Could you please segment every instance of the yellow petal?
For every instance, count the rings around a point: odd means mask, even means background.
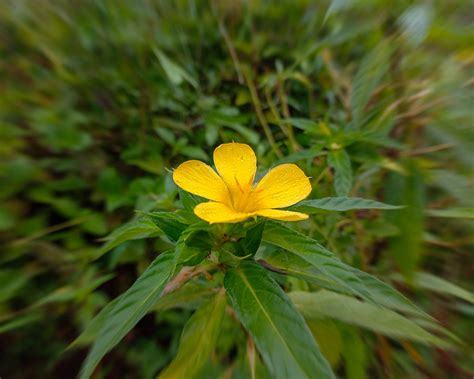
[[[253,210],[273,208],[283,208],[294,204],[306,198],[311,193],[311,185],[309,180],[301,169],[294,164],[282,164],[270,170],[262,179],[258,184],[253,193],[251,201]]]
[[[249,191],[253,183],[256,171],[256,157],[254,152],[249,145],[237,143],[229,143],[218,146],[214,151],[214,156],[213,154],[214,163],[219,174],[223,179],[232,194],[240,194]]]
[[[273,209],[261,209],[252,213],[252,215],[261,216],[274,219],[285,221],[298,221],[307,219],[309,216],[306,214],[298,212],[289,211]]]
[[[200,161],[194,160],[183,162],[173,173],[173,180],[182,189],[193,194],[212,200],[224,203],[229,203],[230,199],[227,187],[223,181],[211,167]]]
[[[243,213],[235,211],[224,204],[215,202],[205,202],[197,205],[194,209],[194,213],[200,218],[212,224],[215,223],[236,223],[246,219],[251,216],[247,213]]]

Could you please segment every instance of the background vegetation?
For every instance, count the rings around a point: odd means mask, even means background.
[[[223,142],[246,142],[256,150],[262,171],[280,162],[297,162],[313,180],[312,198],[350,195],[406,205],[405,209],[317,213],[300,226],[348,263],[392,283],[465,343],[451,350],[410,341],[412,336],[373,326],[374,315],[362,309],[356,325],[339,320],[337,311],[307,322],[338,376],[350,378],[472,378],[473,298],[473,154],[474,150],[472,76],[474,56],[470,1],[346,1],[319,2],[300,0],[270,1],[129,1],[5,0],[0,4],[0,241],[0,377],[7,378],[75,377],[92,341],[84,339],[65,350],[105,304],[126,290],[157,254],[169,248],[169,242],[155,225],[140,216],[140,211],[177,209],[179,194],[168,173],[182,161],[192,158],[209,162],[214,147]],[[178,303],[157,305],[101,363],[95,377],[152,378],[174,358],[183,326],[196,307],[197,299],[189,290]],[[234,325],[219,337],[217,352],[206,367],[203,378],[246,378],[236,347],[245,342],[245,334]],[[308,283],[293,278],[281,283],[288,290],[307,289]]]

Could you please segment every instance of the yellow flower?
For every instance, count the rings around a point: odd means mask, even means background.
[[[200,218],[212,223],[235,223],[243,221],[250,217],[260,216],[287,221],[297,221],[307,219],[308,215],[301,213],[276,209],[290,206],[306,198],[311,193],[311,185],[309,180],[301,169],[293,164],[283,164],[272,168],[254,187],[254,180],[256,172],[256,155],[249,145],[237,143],[228,143],[221,145],[215,149],[213,157],[218,174],[211,167],[200,161],[192,160],[183,163],[173,172],[173,179],[178,186],[188,192],[212,200],[197,205],[194,209],[194,213]]]

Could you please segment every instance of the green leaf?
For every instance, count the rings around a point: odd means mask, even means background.
[[[252,255],[256,253],[260,245],[262,238],[263,233],[265,226],[265,222],[263,221],[257,223],[253,225],[248,229],[245,237],[242,242],[242,245],[245,255]]]
[[[410,43],[414,46],[416,46],[423,42],[426,36],[433,17],[432,7],[428,4],[418,4],[411,7],[404,12],[398,21],[405,36]]]
[[[215,347],[225,312],[226,302],[225,291],[219,291],[214,298],[195,312],[188,321],[185,326],[181,337],[177,355],[171,363],[157,378],[164,379],[170,378],[175,379],[185,379],[195,377],[203,367],[209,358]]]
[[[293,163],[302,160],[312,159],[322,154],[322,150],[324,146],[324,145],[320,144],[320,145],[313,146],[313,147],[309,149],[303,150],[290,154],[284,158],[280,159],[275,162],[275,165],[277,165],[285,163]]]
[[[203,222],[199,222],[191,225],[181,233],[176,245],[176,251],[174,257],[175,271],[183,265],[193,266],[199,263],[210,253],[212,241],[211,241],[208,229],[209,227],[207,223]]]
[[[27,284],[31,277],[31,274],[27,273],[23,273],[18,270],[5,269],[0,271],[0,289],[1,287],[0,296],[0,304],[12,298]]]
[[[338,196],[347,196],[352,188],[352,170],[350,158],[346,151],[341,149],[330,151],[328,155],[328,164],[335,170],[334,183],[335,191]]]
[[[95,340],[102,329],[104,324],[113,310],[120,301],[122,297],[126,294],[124,293],[113,300],[100,310],[100,312],[89,322],[84,330],[67,348],[68,350],[73,348],[87,345],[91,343]]]
[[[422,288],[444,294],[454,296],[469,302],[474,303],[474,294],[438,276],[423,272],[417,272],[415,275],[413,284],[418,288]],[[392,277],[396,280],[404,282],[404,278],[399,275],[395,275]]]
[[[153,310],[159,310],[161,311],[173,308],[196,309],[195,308],[216,293],[216,288],[209,285],[207,281],[199,280],[196,280],[187,282],[179,288],[162,296],[157,302]]]
[[[346,375],[347,379],[366,379],[367,375],[366,373],[368,364],[367,349],[365,343],[354,328],[350,327],[344,329],[343,338],[344,342],[342,352],[344,358]]]
[[[384,40],[367,54],[363,59],[353,81],[353,85],[351,97],[351,108],[353,119],[354,127],[359,128],[367,105],[374,91],[387,71],[389,64],[389,60],[391,53],[391,48],[389,44],[386,40]]]
[[[339,12],[340,11],[347,8],[354,3],[354,0],[332,0],[330,5],[327,10],[324,18],[324,22],[332,15]]]
[[[114,231],[110,235],[105,238],[106,242],[97,252],[94,256],[95,260],[104,254],[123,243],[127,241],[132,240],[155,237],[161,234],[161,230],[147,217],[140,217],[130,221]]]
[[[200,202],[204,201],[200,198],[199,197],[181,189],[182,188],[178,188],[179,196],[184,209],[189,212],[193,212],[195,206],[197,206]]]
[[[290,293],[289,296],[297,308],[301,311],[305,318],[311,319],[326,318],[334,319],[365,328],[381,334],[400,339],[407,339],[425,344],[430,344],[441,347],[449,347],[449,343],[433,335],[419,326],[413,321],[391,310],[384,308],[343,295],[323,290],[312,293],[299,291]]]
[[[168,251],[157,257],[145,271],[125,293],[121,295],[114,307],[107,312],[107,318],[101,329],[100,333],[90,351],[81,369],[80,378],[85,379],[90,377],[94,369],[106,353],[110,351],[138,322],[156,302],[161,295],[163,289],[174,269],[173,251]]]
[[[409,161],[405,163],[408,175],[401,175],[393,173],[389,176],[386,188],[386,197],[391,203],[407,205],[403,209],[391,212],[386,216],[388,220],[399,228],[400,232],[397,236],[393,237],[389,240],[389,250],[399,267],[402,274],[406,277],[408,281],[412,280],[418,266],[423,250],[424,212],[425,207],[424,204],[425,190],[421,168],[418,169],[416,161]]]
[[[453,218],[457,218],[474,219],[474,208],[450,208],[446,209],[430,209],[426,211],[426,215],[427,214],[432,217]]]
[[[238,268],[230,269],[225,276],[224,285],[238,318],[253,338],[257,347],[273,377],[293,379],[298,378],[334,378],[332,371],[320,351],[301,315],[296,311],[284,292],[265,270],[252,262],[243,262]]]
[[[315,213],[319,210],[339,211],[343,211],[363,209],[384,209],[386,210],[403,208],[400,206],[391,205],[373,200],[354,197],[328,197],[319,199],[303,201],[292,207],[292,210],[312,214],[310,213]]]
[[[337,368],[340,359],[340,355],[343,343],[341,334],[335,322],[327,319],[319,319],[309,320],[307,319],[306,321],[321,350],[321,351],[333,368]]]
[[[170,81],[175,85],[180,85],[183,81],[187,81],[190,84],[195,88],[199,87],[196,80],[190,75],[181,67],[176,63],[169,58],[162,52],[158,48],[154,48],[154,52],[163,68]]]
[[[184,221],[184,220],[174,213],[169,212],[155,211],[157,212],[145,213],[157,227],[161,229],[170,240],[174,242],[178,241],[181,234],[188,226]]]
[[[294,254],[283,250],[266,249],[262,249],[255,255],[255,260],[262,266],[271,271],[299,278],[323,288],[346,294],[351,294],[352,292],[342,285],[336,280],[324,274],[318,267]]]
[[[282,121],[287,122],[299,129],[301,129],[307,131],[317,132],[320,128],[318,123],[312,120],[303,118],[289,118]]]
[[[291,269],[301,271],[304,275],[313,277],[321,287],[332,289],[362,297],[366,300],[427,318],[431,318],[409,300],[393,288],[372,275],[356,269],[342,262],[328,250],[313,239],[275,222],[267,222],[263,237],[263,241],[284,249],[296,255],[312,265],[313,269],[307,271],[307,266],[297,266]],[[290,264],[295,261],[289,260]]]
[[[30,313],[20,316],[16,316],[4,322],[0,322],[0,334],[4,333],[23,327],[28,324],[33,323],[40,321],[43,317],[43,315],[39,313]]]

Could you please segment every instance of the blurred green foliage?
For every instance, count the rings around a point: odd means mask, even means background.
[[[474,370],[472,339],[474,307],[472,301],[473,185],[474,151],[472,73],[474,54],[469,2],[353,1],[314,2],[309,0],[255,1],[130,1],[4,0],[0,5],[0,256],[0,376],[7,378],[70,377],[76,375],[87,351],[84,347],[65,350],[105,304],[125,291],[156,256],[170,247],[170,242],[151,221],[141,218],[141,212],[177,209],[178,192],[168,172],[186,159],[209,161],[213,148],[222,142],[239,141],[253,145],[263,169],[281,162],[297,162],[313,180],[312,199],[347,195],[379,200],[408,207],[393,211],[362,210],[339,213],[318,212],[302,227],[346,262],[392,282],[467,344],[461,349],[446,351],[388,338],[332,317],[309,321],[322,350],[341,378],[465,378]],[[96,377],[153,378],[175,356],[182,328],[208,289],[202,284],[185,292],[182,301],[158,306],[103,360]],[[225,319],[217,345],[220,353],[204,370],[202,378],[247,378],[251,374],[245,359],[235,352],[235,346],[246,343],[243,331]],[[294,290],[305,290],[306,283],[296,278],[281,285]],[[257,362],[257,378],[265,376],[263,366]]]

